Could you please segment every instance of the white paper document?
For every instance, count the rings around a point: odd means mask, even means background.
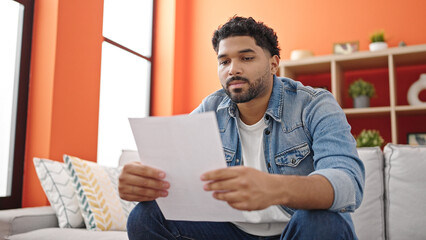
[[[217,200],[212,197],[212,192],[206,192],[203,188],[204,182],[200,180],[200,176],[207,171],[227,167],[224,155],[216,118],[214,111],[200,114],[166,117],[129,118],[142,164],[162,170],[166,173],[166,181],[170,182],[169,195],[165,198],[160,198],[156,200],[165,218],[171,220],[206,221],[245,221],[242,211],[231,208],[226,202]]]

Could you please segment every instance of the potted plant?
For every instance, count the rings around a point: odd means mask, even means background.
[[[371,51],[375,51],[387,49],[388,46],[385,39],[384,31],[377,31],[370,36],[370,40],[371,42],[369,45],[370,52]]]
[[[375,90],[374,85],[370,83],[365,81],[361,78],[359,78],[359,79],[353,82],[349,87],[349,94],[353,101],[354,108],[360,108],[369,107],[370,103],[370,98],[375,95]]]
[[[384,140],[381,136],[379,131],[377,130],[369,130],[363,129],[360,134],[356,137],[357,147],[373,147],[377,146],[381,147],[384,142]]]

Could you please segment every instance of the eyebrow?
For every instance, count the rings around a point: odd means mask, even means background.
[[[251,52],[249,53],[254,53],[256,52],[252,49],[248,48],[246,49],[241,50],[237,53],[246,53]],[[217,58],[219,59],[227,56],[227,54],[219,54]]]

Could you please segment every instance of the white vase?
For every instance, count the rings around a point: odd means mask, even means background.
[[[383,50],[388,48],[388,46],[386,42],[372,42],[374,43],[370,43],[369,46],[370,51],[376,51]]]
[[[426,89],[426,74],[421,74],[419,80],[413,83],[410,87],[407,94],[407,100],[410,105],[426,105],[426,102],[422,102],[419,98],[419,95],[422,90]]]
[[[301,50],[295,50],[291,51],[291,54],[290,59],[293,60],[297,60],[313,56],[313,55],[312,51],[308,50],[304,50],[300,49]]]

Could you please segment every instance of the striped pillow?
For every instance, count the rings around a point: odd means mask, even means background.
[[[127,218],[129,213],[136,203],[125,201],[119,198],[118,191],[118,177],[122,168],[111,168],[100,166],[93,162],[82,160],[76,157],[64,155],[64,160],[71,175],[78,199],[83,218],[85,222],[87,229],[92,230],[99,230],[103,231],[110,230],[126,230],[126,226]]]
[[[77,228],[84,227],[84,221],[79,206],[78,200],[69,174],[64,163],[45,159],[33,158],[35,169],[43,189],[52,207],[55,211],[58,218],[59,226],[62,228]]]

